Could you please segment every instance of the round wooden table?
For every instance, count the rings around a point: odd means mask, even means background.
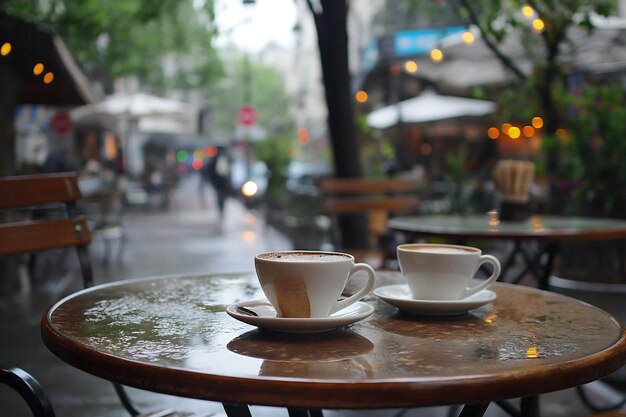
[[[234,404],[281,406],[294,409],[365,408],[388,408],[467,404],[463,415],[482,415],[490,401],[521,397],[532,398],[537,395],[594,381],[613,372],[626,363],[626,344],[623,325],[600,309],[567,297],[531,288],[498,283],[492,289],[498,296],[494,302],[460,316],[436,318],[405,315],[379,300],[366,301],[375,305],[375,312],[366,319],[341,329],[319,334],[283,334],[260,330],[226,315],[225,310],[230,303],[262,297],[254,274],[225,275],[168,277],[118,282],[95,287],[70,295],[53,306],[42,318],[42,338],[49,349],[70,365],[107,380],[151,391]]]
[[[411,238],[432,236],[445,238],[461,242],[470,239],[494,239],[513,240],[514,248],[502,263],[501,280],[506,278],[507,273],[517,257],[522,257],[525,267],[516,277],[506,281],[516,283],[529,272],[533,273],[537,279],[539,288],[547,289],[555,258],[558,253],[560,242],[586,241],[584,242],[626,239],[626,220],[582,217],[538,215],[532,216],[527,221],[500,221],[496,211],[480,215],[432,215],[408,217],[398,217],[390,220],[387,225],[390,229],[402,232]],[[528,246],[537,243],[537,249]]]

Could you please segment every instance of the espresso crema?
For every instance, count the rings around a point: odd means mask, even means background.
[[[339,254],[321,253],[297,252],[276,252],[259,255],[259,259],[272,261],[287,262],[338,262],[350,259],[348,256]]]
[[[405,248],[410,251],[422,253],[439,254],[467,254],[476,253],[476,251],[454,247],[436,246],[419,246],[412,248]]]

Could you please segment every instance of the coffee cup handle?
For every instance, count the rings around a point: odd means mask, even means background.
[[[482,255],[480,259],[479,263],[474,273],[476,273],[482,264],[487,263],[491,264],[493,267],[493,271],[490,277],[483,281],[479,284],[475,286],[466,288],[464,294],[463,298],[468,297],[492,285],[498,278],[500,274],[501,270],[501,266],[497,258],[491,255]]]
[[[328,314],[332,314],[345,308],[353,304],[371,292],[375,285],[376,276],[374,270],[370,265],[363,263],[356,263],[353,267],[349,274],[348,281],[356,272],[363,271],[367,272],[368,276],[367,282],[363,288],[351,296],[342,300],[337,301]]]

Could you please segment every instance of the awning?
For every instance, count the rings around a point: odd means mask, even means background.
[[[70,52],[61,38],[51,30],[39,25],[0,13],[0,45],[7,43],[11,44],[10,52],[6,55],[0,55],[0,70],[5,78],[1,83],[10,82],[19,82],[16,99],[18,104],[65,105],[79,105],[94,102],[96,97],[87,78],[81,70]],[[37,63],[43,64],[44,68],[43,73],[36,75],[32,72]],[[43,82],[44,75],[49,72],[53,74],[53,81],[47,84]]]

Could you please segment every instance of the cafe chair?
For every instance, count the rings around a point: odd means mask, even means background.
[[[387,227],[387,220],[392,216],[398,214],[412,214],[417,212],[420,206],[420,200],[418,196],[419,185],[416,181],[400,179],[324,178],[319,185],[322,212],[330,217],[332,221],[330,239],[335,250],[352,254],[357,262],[366,262],[376,269],[390,268],[390,262],[395,259],[395,248],[399,242],[395,238],[393,234]],[[348,215],[366,215],[368,241],[363,243],[362,247],[346,247],[342,242],[338,226],[339,217]]]
[[[84,215],[79,209],[78,205],[82,198],[75,172],[4,177],[0,179],[0,257],[32,255],[48,250],[74,247],[78,256],[84,289],[94,285],[92,268],[88,248],[92,238],[92,233]],[[4,367],[0,371],[0,382],[15,390],[26,401],[35,417],[54,417],[55,415],[49,400],[41,386],[29,373],[20,368]],[[113,383],[114,388],[124,408],[132,417],[206,417],[211,414],[196,414],[182,413],[166,409],[143,413],[135,408],[122,385]],[[246,406],[233,405],[228,408],[235,415],[242,416],[249,412]]]
[[[13,389],[25,400],[31,411],[34,417],[55,417],[55,413],[49,400],[39,382],[28,373],[19,368],[0,367],[0,383],[7,385]]]

